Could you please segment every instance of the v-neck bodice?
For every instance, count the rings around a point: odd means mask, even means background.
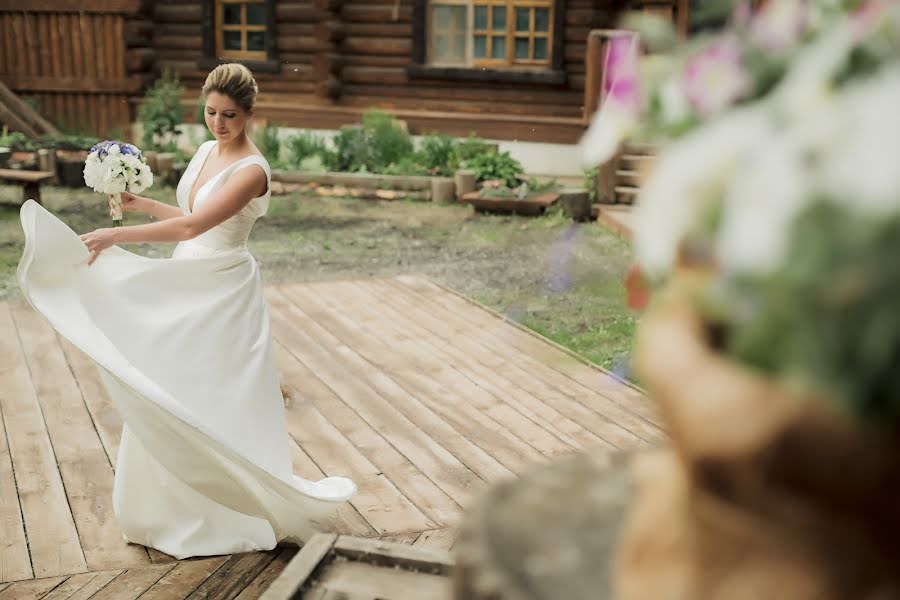
[[[210,154],[216,145],[215,140],[203,144],[194,155],[176,189],[176,200],[185,215],[190,214],[215,194],[225,183],[233,173],[242,168],[252,165],[258,165],[265,171],[267,178],[267,190],[265,194],[253,199],[236,214],[220,224],[190,241],[190,243],[215,249],[229,250],[245,246],[254,222],[266,213],[271,195],[271,172],[268,163],[263,156],[251,155],[238,160],[214,175],[195,191],[193,201],[193,207],[189,206],[191,192]]]

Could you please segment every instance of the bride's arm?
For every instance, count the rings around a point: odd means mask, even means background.
[[[92,254],[87,264],[93,263],[99,253],[112,245],[130,243],[180,242],[194,238],[223,222],[241,210],[250,200],[263,194],[267,185],[266,175],[262,168],[250,166],[234,172],[223,187],[209,201],[204,203],[196,212],[171,218],[154,223],[132,226],[99,229],[80,237]]]
[[[122,193],[122,206],[123,212],[142,212],[147,214],[160,221],[183,216],[182,210],[178,207],[145,197],[127,193]]]

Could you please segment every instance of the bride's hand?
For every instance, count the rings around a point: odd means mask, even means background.
[[[141,203],[142,197],[126,192],[121,192],[120,196],[121,198],[121,204],[123,213],[126,212],[141,212],[142,210]],[[111,217],[113,214],[113,200],[110,196],[109,205]]]
[[[114,236],[116,230],[112,228],[101,228],[89,233],[81,235],[80,238],[85,244],[90,252],[90,256],[87,263],[89,267],[101,252],[115,244]]]

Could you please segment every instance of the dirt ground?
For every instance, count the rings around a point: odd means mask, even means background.
[[[274,197],[268,215],[257,223],[249,243],[268,283],[375,277],[418,272],[493,308],[606,367],[621,371],[632,339],[635,317],[625,308],[622,281],[632,255],[627,244],[594,223],[574,224],[559,213],[533,218],[476,214],[469,206],[397,201],[393,202],[315,197],[292,194]],[[14,272],[24,244],[18,218],[19,189],[0,186],[0,300],[19,296]],[[89,191],[45,187],[44,205],[79,233],[110,225],[100,196]],[[128,249],[148,256],[168,256],[172,245],[145,245]],[[174,189],[161,187],[148,195],[174,204]],[[126,223],[146,222],[141,216],[126,215]]]

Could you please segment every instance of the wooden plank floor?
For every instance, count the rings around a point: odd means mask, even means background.
[[[465,299],[422,278],[411,276],[388,279],[289,285],[266,288],[275,338],[278,366],[292,395],[287,411],[296,473],[308,478],[345,474],[359,483],[359,493],[340,515],[338,532],[450,550],[463,509],[488,485],[509,478],[534,464],[583,450],[612,450],[654,445],[664,438],[653,406],[642,394],[540,338]],[[28,598],[66,600],[89,599],[256,598],[284,567],[297,549],[181,561],[124,541],[112,514],[111,489],[122,424],[107,396],[93,364],[24,303],[0,304],[0,600]]]

